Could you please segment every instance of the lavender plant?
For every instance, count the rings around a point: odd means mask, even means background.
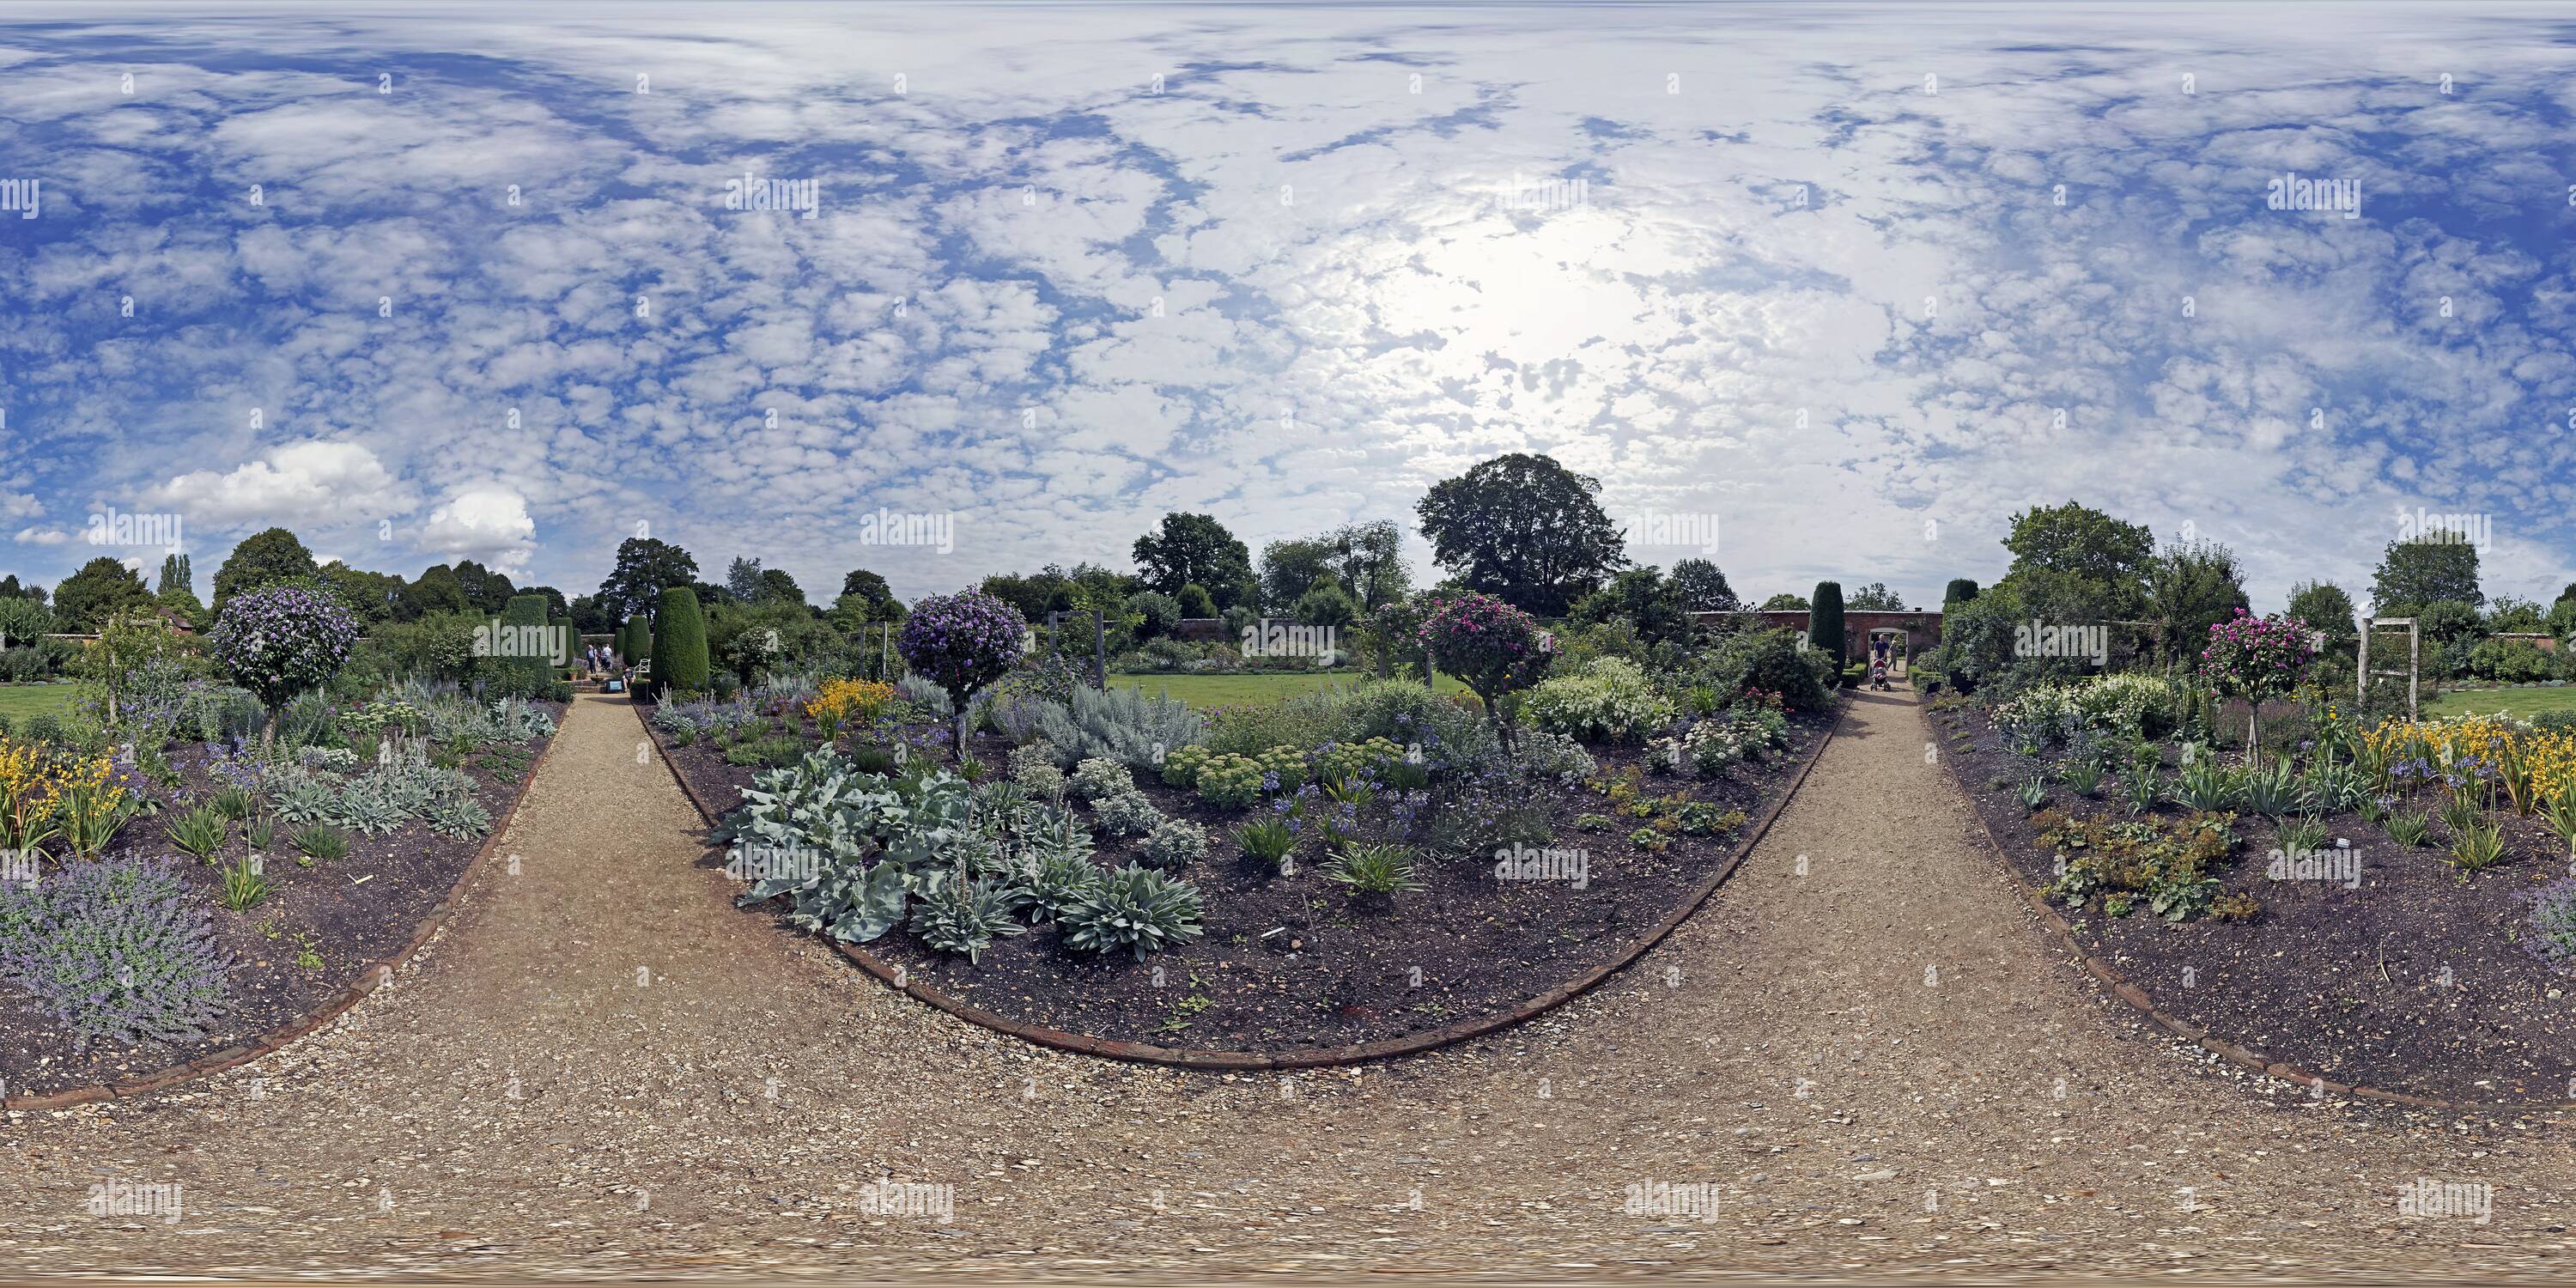
[[[207,916],[165,858],[115,858],[71,865],[30,887],[0,887],[0,977],[25,990],[71,1030],[77,1050],[101,1038],[128,1043],[192,1039],[229,1010],[228,964],[216,946]]]

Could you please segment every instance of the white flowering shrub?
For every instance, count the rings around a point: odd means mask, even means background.
[[[1548,679],[1530,691],[1523,708],[1532,726],[1544,731],[1562,734],[1587,742],[1638,742],[1672,722],[1676,712],[1674,704],[1657,693],[1650,678],[1635,664],[1613,656],[1595,659],[1580,673]]]

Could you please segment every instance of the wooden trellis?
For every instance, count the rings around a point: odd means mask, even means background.
[[[2408,717],[2410,721],[2418,718],[2420,678],[2420,629],[2416,618],[2372,618],[2364,628],[2359,641],[2357,663],[2357,703],[2366,704],[2369,685],[2375,675],[2391,677],[2402,675],[2408,679]],[[2409,637],[2408,667],[2403,671],[2391,669],[2374,672],[2370,665],[2370,639],[2378,629],[2404,627]]]

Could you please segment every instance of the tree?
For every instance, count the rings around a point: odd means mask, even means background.
[[[194,599],[190,556],[174,552],[165,557],[155,589],[156,598],[170,596],[175,590],[185,591]]]
[[[1740,611],[1743,605],[1720,569],[1711,561],[1699,558],[1685,558],[1674,563],[1669,579],[1685,611],[1731,613]]]
[[[1296,620],[1307,625],[1325,627],[1348,627],[1360,617],[1360,607],[1351,595],[1330,574],[1318,578],[1295,603],[1293,613]]]
[[[274,526],[245,539],[234,547],[215,575],[213,607],[219,614],[234,595],[266,586],[307,580],[318,576],[319,569],[306,546],[289,530]]]
[[[2144,615],[2151,623],[2159,658],[2169,663],[2187,660],[2208,643],[2211,627],[2251,609],[2235,556],[2227,546],[2209,540],[2170,543],[2149,567]]]
[[[1518,609],[1556,616],[1627,564],[1623,536],[1598,505],[1599,481],[1569,472],[1548,456],[1516,453],[1494,458],[1433,486],[1417,507],[1422,530],[1432,543],[1436,563],[1455,571],[1468,589],[1497,595]]]
[[[809,607],[805,594],[790,573],[780,569],[765,569],[762,573],[756,602],[790,604],[801,608]]]
[[[623,618],[656,612],[664,587],[691,585],[699,571],[695,560],[685,550],[655,538],[627,538],[619,547],[613,572],[604,580],[596,597],[606,608]]]
[[[2545,611],[2534,601],[2510,595],[2501,595],[2488,602],[2484,629],[2490,634],[2535,633],[2544,631]]]
[[[542,630],[548,623],[548,603],[541,595],[523,594],[514,596],[504,607],[498,622],[499,628],[482,653],[496,659],[504,695],[526,698],[542,697],[547,691],[553,678],[550,662],[553,649],[542,640]]]
[[[90,561],[56,587],[54,597],[55,612],[75,631],[96,631],[119,613],[150,603],[150,597],[141,579],[114,558],[100,555]]]
[[[572,598],[567,607],[576,631],[581,634],[615,634],[623,624],[600,603],[595,595],[583,595]]]
[[[955,751],[962,758],[966,751],[973,694],[1010,672],[1022,654],[1024,622],[1016,609],[991,595],[971,591],[923,599],[909,614],[897,645],[910,669],[937,684],[949,694],[956,714]]]
[[[20,645],[30,644],[53,629],[55,615],[42,604],[32,599],[14,595],[0,595],[0,649],[6,649],[13,642]]]
[[[1203,586],[1194,582],[1183,585],[1175,597],[1184,618],[1215,618],[1219,611],[1212,596]]]
[[[2471,640],[2481,632],[2484,624],[2478,610],[2461,601],[2443,600],[2422,605],[2413,611],[2419,634],[2425,639],[2445,644],[2460,643]]]
[[[2348,593],[2332,583],[2303,582],[2292,588],[2287,607],[2289,616],[2303,621],[2324,634],[2328,652],[2352,648],[2359,637],[2355,606]]]
[[[1402,599],[1411,594],[1410,571],[1402,557],[1402,532],[1392,520],[1378,520],[1339,527],[1323,537],[1326,561],[1344,589],[1365,612]]]
[[[1808,636],[1810,644],[1832,658],[1837,672],[1847,663],[1845,636],[1845,606],[1839,582],[1825,581],[1818,583],[1813,594]]]
[[[904,615],[904,606],[893,594],[886,580],[879,574],[863,569],[856,569],[846,574],[841,592],[842,596],[860,596],[867,606],[866,621],[897,621]]]
[[[682,584],[660,590],[653,622],[651,670],[653,684],[659,692],[699,693],[707,690],[710,672],[705,620],[694,588]]]
[[[508,577],[471,560],[460,560],[452,567],[453,576],[469,607],[488,613],[500,613],[517,593]]]
[[[1905,607],[1902,597],[1891,590],[1882,582],[1874,582],[1849,595],[1845,603],[1846,610],[1854,611],[1902,612]]]
[[[2564,640],[2576,636],[2576,595],[2569,595],[2561,598],[2553,605],[2545,621],[2546,630]]]
[[[2104,513],[2070,501],[2058,507],[2037,507],[2013,516],[2011,530],[2003,542],[2015,557],[2002,585],[2021,592],[2026,602],[2053,602],[2072,612],[2071,620],[2117,620],[2137,617],[2145,598],[2145,574],[2154,556],[2154,536],[2148,527],[2119,521]]]
[[[1164,515],[1157,530],[1136,539],[1131,550],[1146,589],[1176,597],[1184,585],[1197,584],[1226,607],[1249,595],[1253,579],[1248,548],[1211,515],[1173,512]]]
[[[482,609],[465,592],[454,570],[446,565],[432,565],[406,588],[407,615],[415,618],[439,614],[462,612]]]
[[[2265,701],[2293,693],[2314,656],[2306,623],[2287,618],[2255,617],[2241,609],[2207,629],[2207,645],[2201,654],[2202,668],[2221,692],[2246,699],[2251,706],[2247,744],[2248,764],[2254,762],[2259,746],[2260,710]]]
[[[1811,611],[1811,605],[1807,599],[1787,592],[1781,592],[1773,595],[1761,603],[1757,611],[1763,612],[1784,611]]]
[[[1606,586],[1577,602],[1568,613],[1569,620],[1586,625],[1623,619],[1630,623],[1639,638],[1650,645],[1672,640],[1687,641],[1693,624],[1683,604],[1677,583],[1664,579],[1655,568],[1631,568],[1615,575]]]
[[[2461,603],[2475,609],[2486,602],[2479,585],[2479,558],[2476,546],[2456,540],[2422,539],[2391,542],[2386,548],[2374,575],[2372,598],[2375,616],[2413,616],[2429,604],[2446,601]]]
[[[297,694],[327,685],[357,644],[358,622],[335,598],[308,586],[287,584],[243,589],[225,602],[209,640],[212,657],[239,685],[257,695],[268,708],[262,746],[272,746],[278,711]]]
[[[1136,623],[1136,639],[1141,640],[1170,636],[1182,616],[1179,602],[1175,597],[1152,591],[1140,591],[1128,598],[1125,605],[1128,616]]]
[[[759,600],[762,588],[762,562],[758,559],[736,557],[730,562],[725,585],[734,598],[743,603],[753,603]]]
[[[1975,580],[1961,578],[1950,581],[1945,589],[1943,604],[1943,612],[1948,612],[1953,606],[1974,600],[1979,593],[1979,584]]]
[[[339,563],[321,569],[318,580],[327,585],[364,624],[394,620],[401,616],[408,584],[398,575],[355,569]]]
[[[48,594],[45,589],[30,583],[23,585],[15,574],[10,574],[0,578],[0,597],[13,597],[30,599],[40,604],[47,602]]]
[[[1544,679],[1556,656],[1553,641],[1527,613],[1499,599],[1475,592],[1435,593],[1426,602],[1427,612],[1419,633],[1434,668],[1457,677],[1482,699],[1499,739],[1508,750],[1515,739],[1504,698]]]

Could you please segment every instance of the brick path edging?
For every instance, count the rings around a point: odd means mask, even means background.
[[[2043,924],[2104,989],[2173,1036],[2199,1046],[2252,1073],[2327,1093],[2439,1111],[2525,1113],[2545,1110],[2576,1108],[2576,1102],[2540,1100],[2513,1102],[2454,1101],[2335,1080],[2307,1067],[2268,1057],[2248,1047],[2227,1041],[2206,1028],[2162,1010],[2147,993],[2082,944],[2065,918],[2039,889],[2022,877],[1975,803],[1974,792],[1943,756],[1950,780],[1969,801],[1968,807],[2005,880]]]
[[[1502,1013],[1407,1036],[1342,1047],[1303,1048],[1271,1053],[1185,1049],[1084,1035],[1017,1020],[980,1008],[918,980],[859,946],[826,939],[839,954],[879,981],[937,1009],[984,1028],[1055,1050],[1194,1070],[1225,1071],[1305,1069],[1341,1066],[1420,1053],[1493,1033],[1539,1016],[1581,995],[1652,950],[1691,917],[1741,865],[1796,794],[1837,731],[1849,703],[1838,698],[1833,716],[1781,791],[1717,870],[1628,951]],[[711,829],[719,818],[679,770],[661,736],[636,706],[640,722],[685,796]]]
[[[334,1021],[388,981],[445,925],[457,910],[460,892],[486,865],[533,786],[546,758],[560,740],[560,728],[545,742],[505,813],[496,820],[485,842],[453,882],[447,895],[426,914],[405,948],[362,967],[354,981],[328,998],[315,1010],[250,1040],[175,1065],[114,1083],[69,1088],[58,1092],[16,1095],[0,1102],[0,1111],[59,1110],[91,1102],[140,1096],[236,1068],[272,1053]]]

